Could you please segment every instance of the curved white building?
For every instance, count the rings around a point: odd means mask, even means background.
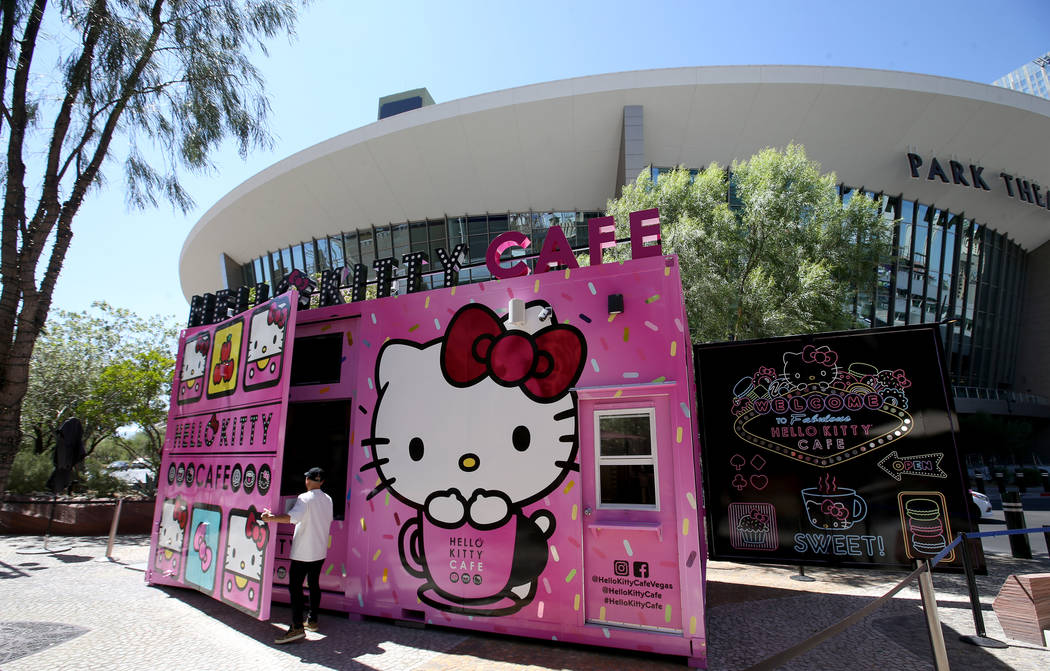
[[[916,74],[834,67],[741,66],[670,69],[590,76],[499,91],[415,109],[342,134],[278,162],[233,190],[202,217],[185,241],[180,260],[181,285],[186,296],[278,278],[295,266],[311,273],[346,263],[427,250],[468,243],[473,280],[487,277],[482,258],[489,239],[510,228],[526,231],[537,249],[548,226],[561,225],[574,246],[586,244],[585,219],[600,213],[619,187],[643,171],[731,163],[764,148],[798,142],[827,171],[836,172],[846,195],[858,188],[882,196],[887,218],[897,219],[898,260],[888,260],[877,284],[857,298],[857,319],[874,325],[958,320],[943,330],[959,408],[1050,417],[1050,233],[1050,100],[984,84]]]

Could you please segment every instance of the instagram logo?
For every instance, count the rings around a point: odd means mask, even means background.
[[[618,576],[627,576],[629,573],[629,565],[627,561],[623,560],[615,560],[613,566],[614,574]]]

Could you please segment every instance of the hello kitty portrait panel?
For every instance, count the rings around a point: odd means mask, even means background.
[[[353,343],[358,359],[351,490],[348,494],[348,601],[355,612],[393,618],[416,617],[439,624],[629,648],[641,646],[692,656],[704,638],[702,583],[705,552],[697,508],[691,352],[676,258],[655,256],[625,263],[576,268],[376,300],[362,304]],[[581,444],[581,393],[607,388],[608,403],[655,407],[656,432],[666,481],[659,509],[640,510],[596,505],[593,467],[594,446]],[[622,296],[624,311],[609,313],[609,295]],[[585,548],[597,546],[593,565],[585,564]],[[637,574],[615,577],[621,561]],[[631,598],[631,592],[660,595],[658,600]],[[651,632],[678,634],[655,643]]]

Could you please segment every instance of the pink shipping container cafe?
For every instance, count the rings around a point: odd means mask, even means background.
[[[296,308],[297,292],[283,294],[228,319],[183,331],[180,346],[158,493],[147,583],[196,588],[261,620],[269,619],[271,601],[285,602],[292,525],[268,526],[258,520],[263,507],[284,512],[303,489],[303,472],[317,464],[329,473],[325,489],[337,504],[327,559],[322,571],[323,607],[355,614],[689,657],[691,666],[706,667],[704,538],[692,358],[677,259],[644,242],[658,226],[655,210],[632,215],[632,261],[579,267],[548,239],[536,267],[570,266],[529,275],[523,263],[507,268],[498,261],[508,247],[529,245],[519,234],[503,234],[488,250],[494,281],[455,286],[455,273],[445,272],[447,287],[305,310]],[[590,221],[592,240],[609,239],[608,218]]]

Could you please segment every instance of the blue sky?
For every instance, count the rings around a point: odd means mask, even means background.
[[[346,131],[375,122],[379,97],[425,85],[438,103],[495,90],[565,78],[619,71],[688,66],[764,64],[832,65],[918,72],[986,83],[1050,50],[1050,3],[1046,0],[983,1],[785,2],[735,0],[679,2],[572,1],[482,2],[352,2],[348,0],[316,0],[300,14],[297,40],[272,43],[269,58],[257,58],[272,102],[270,127],[276,141],[272,150],[255,152],[243,161],[231,146],[214,156],[215,170],[207,175],[186,175],[184,182],[198,205],[186,216],[167,207],[131,212],[124,203],[122,171],[112,162],[107,186],[90,194],[75,222],[73,243],[56,289],[53,307],[80,311],[99,298],[144,315],[171,314],[183,324],[189,309],[179,287],[177,262],[184,238],[205,211],[240,183],[286,156]]]

